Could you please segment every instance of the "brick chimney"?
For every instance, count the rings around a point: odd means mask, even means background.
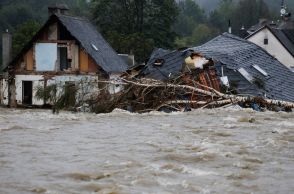
[[[12,35],[13,34],[9,33],[8,28],[2,35],[2,67],[0,69],[2,69],[8,66],[12,59]]]
[[[68,15],[69,11],[69,9],[67,5],[65,4],[54,4],[56,5],[49,6],[48,9],[48,15],[50,16],[54,14],[57,14]]]

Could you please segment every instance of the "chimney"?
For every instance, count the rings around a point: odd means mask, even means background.
[[[239,33],[240,33],[240,37],[243,38],[247,37],[249,35],[246,30],[243,24],[242,26]]]
[[[3,59],[2,64],[2,68],[0,68],[1,69],[2,69],[8,66],[11,61],[12,57],[12,34],[9,33],[8,28],[2,35],[2,61]]]
[[[54,4],[56,5],[49,6],[48,9],[48,15],[50,16],[54,14],[68,15],[69,11],[69,9],[67,5],[65,4]]]
[[[232,33],[231,20],[229,20],[228,23],[228,33],[232,34],[230,33]]]

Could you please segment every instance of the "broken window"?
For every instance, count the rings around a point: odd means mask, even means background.
[[[59,59],[60,69],[62,71],[66,69],[70,68],[71,64],[70,66],[70,62],[68,58],[68,48],[65,46],[59,46],[58,49],[58,55]]]
[[[37,43],[35,46],[35,53],[36,67],[36,71],[55,71],[55,66],[57,59],[57,43]]]
[[[238,71],[247,81],[252,82],[254,79],[251,74],[248,73],[244,68],[240,68],[239,70],[238,68]]]
[[[257,65],[252,65],[255,69],[265,76],[268,76],[268,73],[260,67]]]

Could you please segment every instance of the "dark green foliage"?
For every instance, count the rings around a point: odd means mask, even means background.
[[[182,1],[178,4],[180,12],[176,23],[174,27],[177,34],[181,36],[190,36],[193,32],[194,28],[199,24],[206,22],[206,16],[204,10],[199,7],[193,0],[184,0],[186,1]]]
[[[53,107],[56,109],[60,110],[61,109],[72,109],[75,105],[76,101],[76,97],[77,89],[74,83],[66,82],[64,86],[62,87],[62,91],[60,91],[61,93],[58,98],[56,103],[55,103]]]
[[[135,54],[137,61],[142,62],[148,58],[154,47],[160,47],[172,49],[190,46],[196,46],[203,43],[228,29],[228,20],[231,20],[233,33],[239,35],[242,24],[246,29],[257,23],[260,18],[266,18],[274,20],[279,19],[280,1],[272,0],[168,0],[93,0],[89,3],[85,0],[0,0],[0,31],[2,32],[7,29],[14,34],[13,49],[14,56],[37,30],[38,27],[48,18],[47,7],[56,3],[66,3],[69,7],[72,14],[92,18],[111,45],[118,53],[131,53]],[[290,11],[294,12],[294,0],[284,0]],[[2,62],[2,46],[1,39],[0,44],[0,65]]]
[[[219,5],[216,10],[212,11],[209,16],[209,21],[208,21],[211,26],[215,26],[217,28],[222,32],[227,31],[228,27],[228,21],[232,19],[234,10],[236,9],[236,5],[233,2],[233,0],[221,0],[221,1]]]
[[[52,84],[52,85],[44,87],[45,86],[39,86],[36,88],[36,92],[35,97],[39,100],[44,100],[45,104],[48,102],[54,103],[53,104],[57,102],[57,86],[56,84]]]
[[[263,0],[241,0],[235,10],[233,11],[232,16],[233,26],[235,30],[235,33],[235,34],[239,34],[236,30],[239,30],[242,25],[244,25],[246,29],[247,28],[257,23],[258,23],[259,19],[263,18],[267,18],[271,19],[271,18],[268,6],[265,4]]]
[[[231,21],[232,29],[234,34],[239,35],[241,27],[244,25],[245,29],[250,27],[258,23],[260,18],[274,19],[275,17],[270,11],[267,5],[264,0],[241,0],[237,2],[232,0],[222,0],[216,10],[212,11],[209,16],[209,24],[218,28],[222,32],[227,31],[228,27],[229,20]],[[279,10],[276,11],[279,13]]]
[[[178,36],[175,43],[178,48],[186,47],[190,47],[199,45],[209,40],[215,36],[219,33],[219,30],[212,25],[208,25],[207,19],[208,20],[207,16],[205,15],[205,11],[198,6],[193,0],[184,0],[179,2],[179,6],[180,12],[177,22],[174,26],[176,32],[177,32]]]
[[[72,13],[76,14],[80,16],[88,16],[89,14],[88,8],[89,4],[84,0],[0,0],[0,33],[4,32],[7,28],[13,35],[19,27],[25,23],[29,21],[34,21],[34,24],[31,25],[27,24],[26,28],[25,33],[28,33],[29,28],[28,26],[32,27],[31,32],[35,31],[36,24],[41,24],[45,22],[48,17],[48,13],[47,9],[49,5],[53,5],[56,3],[66,3],[69,7]],[[0,67],[2,63],[2,37],[0,43],[0,48],[1,56]],[[13,48],[18,50],[13,50],[14,55],[18,51],[20,46],[14,46]],[[23,35],[18,34],[19,37]]]
[[[92,8],[94,22],[99,26],[102,33],[118,53],[135,53],[137,61],[143,62],[153,49],[153,47],[157,47],[172,48],[174,43],[175,35],[172,29],[172,25],[175,23],[177,15],[177,8],[176,3],[172,0],[115,0],[111,1],[105,0],[94,0]]]
[[[196,4],[197,3],[206,10],[207,14],[208,13],[212,11],[218,7],[218,4],[223,0],[195,0]],[[281,1],[282,0],[264,0],[265,2],[271,10],[276,12],[276,11],[280,9]],[[285,0],[285,3],[291,12],[293,13],[294,9],[294,1],[292,0]],[[239,2],[241,0],[232,0],[235,2]]]
[[[44,100],[44,104],[48,104],[52,105],[53,113],[57,112],[62,109],[72,109],[76,104],[76,97],[77,89],[74,83],[68,82],[67,82],[62,86],[58,86],[57,84],[53,84],[48,86],[39,86],[36,88],[36,92],[35,97],[39,100]]]
[[[13,57],[14,57],[18,54],[28,41],[30,41],[33,36],[37,33],[41,26],[38,22],[34,21],[28,21],[24,23],[17,27],[15,32],[13,35],[13,43],[12,47],[13,53]]]

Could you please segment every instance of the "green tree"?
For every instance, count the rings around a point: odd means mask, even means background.
[[[41,26],[40,23],[39,23],[35,21],[28,21],[18,26],[14,34],[13,35],[13,42],[12,46],[13,56],[16,56],[26,44],[30,41],[33,36],[37,33]]]
[[[69,7],[72,13],[79,16],[89,16],[89,5],[86,0],[0,0],[0,34],[7,29],[14,34],[17,27],[28,21],[35,21],[38,23],[44,23],[48,17],[48,13],[47,9],[49,5],[53,5],[56,3],[66,3]],[[0,64],[2,64],[2,39],[0,39]]]
[[[218,29],[211,27],[206,24],[198,24],[194,29],[191,35],[186,37],[178,38],[176,40],[176,45],[179,47],[194,47],[198,45],[202,44],[208,41],[219,33]]]
[[[178,5],[179,7],[180,12],[176,25],[174,26],[175,30],[178,34],[178,36],[176,39],[175,43],[178,48],[181,47],[191,47],[196,46],[205,42],[211,38],[218,34],[219,30],[212,26],[207,23],[207,17],[203,9],[201,9],[195,1],[191,0],[183,0],[185,1],[180,1]]]
[[[212,12],[209,17],[209,25],[214,26],[224,32],[228,30],[228,21],[231,20],[232,29],[234,34],[239,35],[241,27],[249,28],[250,27],[258,22],[260,18],[274,18],[272,14],[271,14],[267,5],[263,0],[241,0],[236,3],[232,0],[222,0],[219,5],[217,9]]]
[[[175,31],[178,35],[183,36],[187,36],[191,35],[195,27],[199,24],[206,22],[206,16],[204,10],[200,8],[198,4],[194,3],[196,2],[192,0],[186,0],[184,1],[180,1],[178,5],[179,9],[179,16],[178,16],[176,24],[174,26]]]
[[[105,0],[92,0],[92,8],[93,18],[95,22],[99,27],[101,32],[112,45],[117,52],[128,52],[126,53],[134,52],[137,61],[144,61],[149,55],[154,47],[160,47],[169,48],[173,47],[174,40],[176,35],[172,28],[172,27],[176,20],[177,14],[177,7],[174,0],[115,0],[111,1]]]
[[[71,5],[72,9],[71,13],[72,12],[75,15],[79,16],[83,16],[89,18],[91,17],[91,13],[87,10],[90,10],[90,5],[89,1],[85,0],[75,0],[75,2]]]
[[[221,0],[219,4],[216,10],[215,10],[210,13],[208,21],[209,25],[213,26],[223,32],[228,30],[228,21],[233,19],[232,18],[233,13],[236,8],[236,6],[233,0]]]
[[[262,0],[241,0],[238,4],[232,15],[233,27],[235,29],[235,33],[238,34],[238,30],[243,26],[246,28],[248,28],[253,25],[257,23],[258,23],[259,19],[263,18],[267,18],[269,19],[271,18],[269,9],[266,3]]]

